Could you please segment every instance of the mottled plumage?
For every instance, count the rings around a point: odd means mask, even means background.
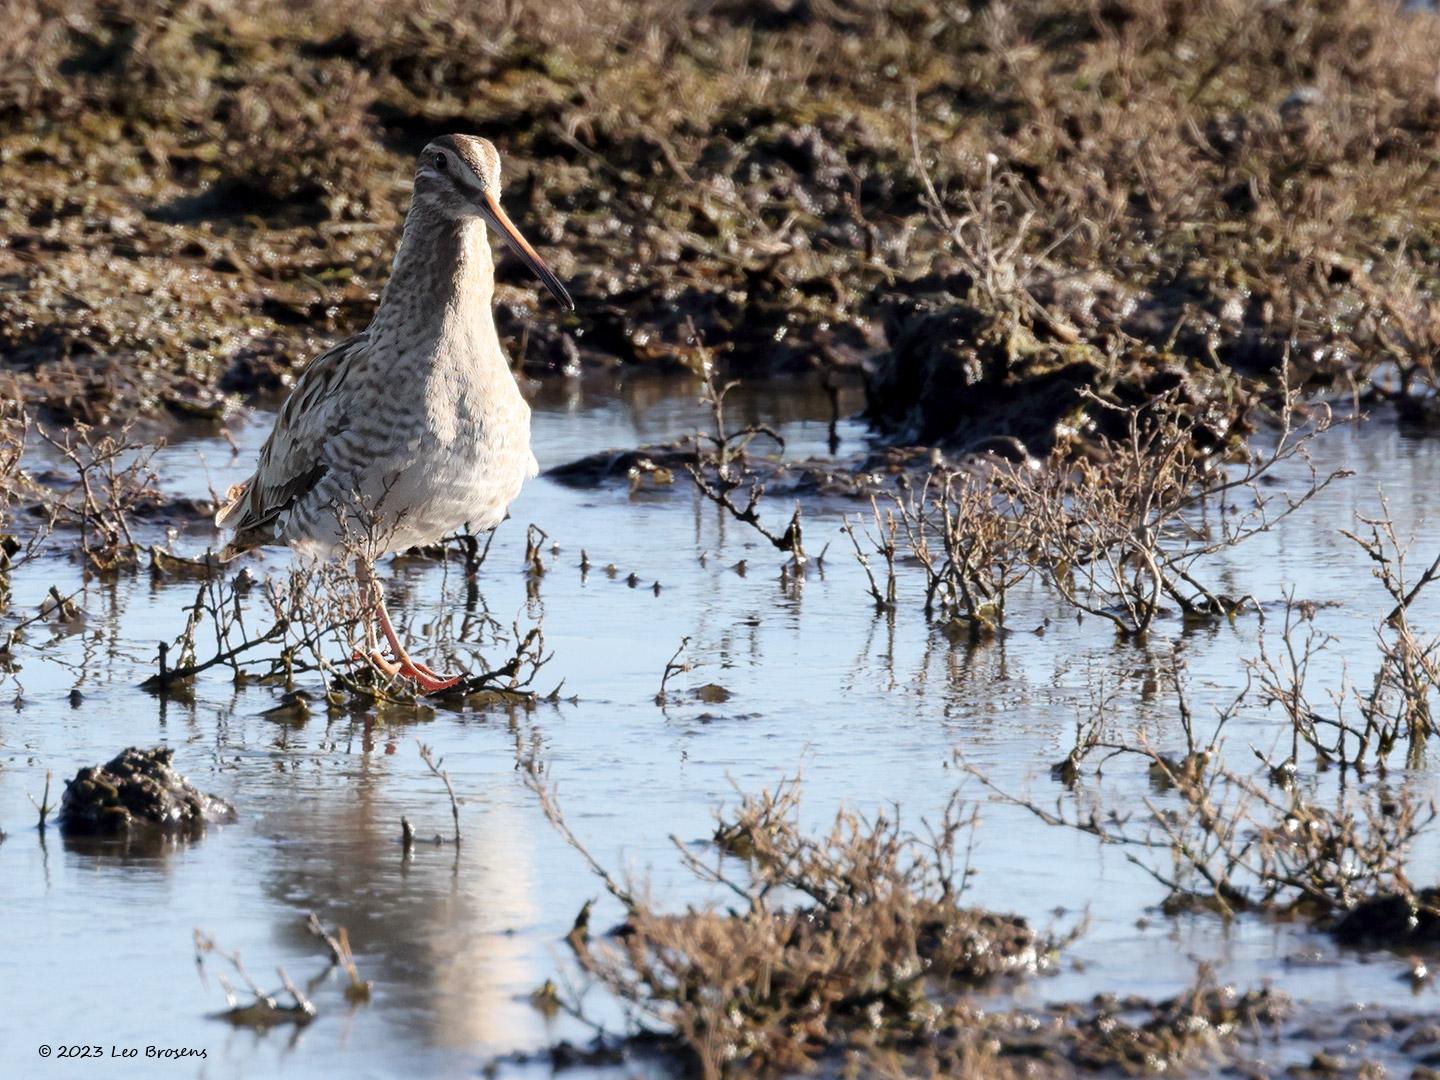
[[[233,488],[215,521],[235,531],[230,551],[278,543],[321,557],[343,544],[356,553],[368,578],[369,560],[382,553],[435,541],[467,525],[478,532],[496,527],[537,465],[530,447],[530,413],[507,363],[493,320],[494,267],[485,223],[495,226],[563,304],[573,306],[565,291],[498,206],[500,163],[494,147],[483,139],[456,135],[434,140],[422,153],[399,251],[375,316],[364,331],[314,359],[297,381],[265,443],[254,476]],[[392,639],[403,675],[409,659]],[[379,616],[388,629],[381,598]]]

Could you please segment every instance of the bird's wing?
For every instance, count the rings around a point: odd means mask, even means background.
[[[272,539],[275,520],[315,487],[328,471],[324,444],[349,425],[349,415],[341,405],[339,392],[351,374],[367,340],[364,332],[341,343],[316,357],[304,370],[281,409],[273,429],[262,448],[255,474],[246,481],[231,488],[215,519],[217,527],[234,528],[236,535],[231,547],[240,550]]]

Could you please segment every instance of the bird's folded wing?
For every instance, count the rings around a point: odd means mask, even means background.
[[[273,429],[261,451],[257,472],[247,481],[232,487],[216,516],[216,525],[236,530],[235,546],[248,546],[246,540],[261,543],[273,536],[273,525],[277,518],[317,485],[327,472],[326,444],[349,425],[349,415],[344,406],[342,389],[353,372],[366,340],[364,333],[346,340],[316,358],[307,366],[284,404]]]

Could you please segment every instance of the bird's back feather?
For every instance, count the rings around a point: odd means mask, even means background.
[[[330,469],[325,459],[325,444],[348,425],[349,418],[338,393],[362,355],[367,336],[362,332],[316,357],[305,369],[280,411],[276,424],[262,448],[256,472],[246,481],[232,486],[215,519],[217,527],[235,529],[235,534],[226,551],[236,553],[277,540],[276,521],[319,483]]]

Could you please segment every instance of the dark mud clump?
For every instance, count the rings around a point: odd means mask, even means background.
[[[1387,893],[1364,899],[1336,921],[1329,931],[1342,943],[1359,946],[1379,946],[1397,948],[1433,948],[1440,945],[1440,886],[1418,890],[1412,893]]]
[[[126,837],[153,833],[194,835],[203,832],[208,823],[233,821],[235,814],[233,807],[219,798],[203,793],[172,768],[173,749],[162,748],[146,751],[129,747],[103,766],[81,768],[74,779],[67,782],[59,817],[60,827],[69,836]]]
[[[744,478],[745,485],[759,484],[769,497],[829,496],[863,498],[885,491],[884,476],[917,466],[898,451],[884,451],[849,460],[804,459],[787,461],[775,456],[743,451],[730,454],[728,461]],[[547,469],[545,476],[573,488],[588,489],[626,482],[633,491],[667,489],[679,481],[682,490],[690,488],[688,471],[714,462],[714,454],[707,447],[698,454],[693,438],[685,437],[666,443],[644,445],[634,449],[607,449]]]
[[[867,382],[866,418],[891,443],[945,447],[960,454],[993,453],[1046,457],[1060,441],[1115,439],[1115,408],[1137,405],[1166,395],[1187,413],[1198,449],[1222,448],[1247,431],[1246,417],[1261,395],[1228,369],[1191,365],[1179,354],[1132,339],[1125,341],[1086,340],[1083,332],[1049,315],[1033,301],[980,299],[972,278],[962,276],[918,283],[916,293],[896,298],[885,321],[889,348],[875,363]],[[1111,407],[1095,407],[1093,394],[1102,397]]]

